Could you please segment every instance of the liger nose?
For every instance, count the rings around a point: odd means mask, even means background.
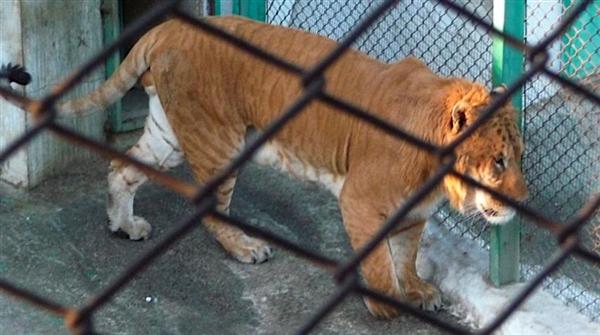
[[[513,190],[509,194],[513,199],[519,202],[525,202],[529,197],[528,189],[526,185],[526,183],[523,177],[521,175],[514,179],[511,184],[510,182],[507,188]]]
[[[522,203],[528,200],[529,198],[529,193],[527,189],[523,189],[521,193],[520,191],[519,193],[515,198],[515,200]]]

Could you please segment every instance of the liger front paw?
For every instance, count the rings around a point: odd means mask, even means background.
[[[433,285],[425,281],[419,280],[417,285],[410,287],[406,287],[406,300],[415,306],[427,311],[436,311],[441,309],[442,305],[442,296],[439,290]]]

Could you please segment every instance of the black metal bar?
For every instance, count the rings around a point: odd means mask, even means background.
[[[317,311],[314,315],[309,318],[302,326],[300,330],[296,334],[302,335],[308,334],[336,307],[340,304],[342,300],[346,298],[347,295],[351,293],[353,288],[356,286],[358,279],[356,274],[353,276],[349,276],[335,292]]]
[[[50,116],[46,116],[37,123],[34,127],[30,129],[24,134],[13,142],[8,145],[0,154],[0,161],[1,163],[34,138],[53,121]]]
[[[196,18],[191,15],[177,9],[175,13],[178,17],[190,24],[212,35],[220,38],[226,41],[231,45],[251,54],[252,55],[294,74],[300,75],[304,73],[304,69],[292,63],[265,51],[217,27],[203,19]]]
[[[51,300],[40,296],[28,290],[18,287],[11,283],[5,280],[0,278],[0,290],[1,290],[40,308],[46,309],[56,315],[63,316],[68,312],[68,308],[63,306],[62,305]]]
[[[120,290],[133,279],[135,275],[142,271],[155,259],[160,256],[177,241],[183,237],[195,227],[199,225],[201,217],[213,208],[215,203],[214,199],[210,199],[199,203],[195,213],[182,222],[177,228],[173,230],[164,238],[152,248],[145,252],[131,264],[127,267],[125,272],[121,274],[79,311],[78,318],[74,323],[74,325],[90,317],[93,312],[106,303]]]
[[[533,220],[536,225],[545,229],[554,234],[556,234],[562,229],[561,225],[548,218],[541,213],[527,207],[505,195],[475,180],[471,177],[451,170],[450,174],[468,184],[472,187],[483,190],[490,194],[505,204],[510,206],[515,209],[521,214],[523,214]]]
[[[33,101],[28,98],[6,87],[0,86],[0,97],[2,97],[16,106],[22,109],[24,109]]]
[[[504,93],[501,94],[488,105],[484,109],[479,117],[470,125],[451,143],[442,150],[442,154],[447,154],[453,151],[477,130],[481,126],[491,118],[504,104],[508,103],[509,99],[534,75],[538,72],[542,70],[545,65],[546,59],[540,59],[537,63],[532,64],[530,68],[514,82],[509,85]]]
[[[255,235],[260,238],[267,240],[303,257],[319,265],[332,268],[338,265],[338,261],[322,255],[300,245],[291,242],[273,233],[246,223],[242,220],[225,214],[216,210],[210,212],[215,218],[224,222],[242,229],[246,232]]]
[[[67,140],[94,151],[107,158],[119,160],[135,167],[152,179],[156,182],[184,196],[189,199],[192,199],[196,193],[198,186],[191,182],[185,182],[169,176],[142,162],[136,159],[111,148],[95,140],[90,139],[56,123],[54,123],[48,126],[49,130],[55,134]]]
[[[157,2],[156,5],[141,17],[130,24],[114,42],[99,53],[53,89],[51,94],[46,97],[42,100],[42,109],[46,110],[65,94],[83,79],[87,75],[100,65],[124,44],[133,39],[141,35],[146,31],[162,16],[173,9],[182,0],[164,0]]]
[[[199,206],[193,215],[181,223],[155,246],[145,252],[77,312],[0,279],[0,289],[42,308],[64,317],[74,332],[96,333],[92,328],[91,317],[96,310],[103,305],[171,246],[193,229],[205,215],[209,215],[277,244],[315,263],[329,267],[337,266],[334,276],[341,285],[327,301],[301,328],[300,334],[309,333],[352,291],[395,306],[440,328],[458,334],[472,334],[469,330],[437,318],[406,303],[371,290],[358,284],[357,270],[362,260],[397,226],[399,222],[449,174],[476,188],[483,190],[531,219],[536,224],[556,236],[562,248],[551,260],[508,305],[496,319],[475,334],[490,334],[500,327],[537,287],[571,255],[587,260],[596,266],[600,266],[600,255],[584,249],[576,237],[581,228],[600,206],[600,197],[592,198],[580,213],[563,225],[467,176],[453,170],[455,149],[487,121],[529,80],[537,73],[542,73],[598,105],[600,98],[597,94],[547,68],[547,47],[563,34],[592,1],[587,0],[578,4],[552,33],[534,47],[502,32],[464,8],[449,0],[437,0],[443,5],[491,33],[500,36],[512,46],[526,53],[532,63],[529,69],[501,95],[485,108],[480,117],[450,144],[442,148],[417,137],[358,107],[323,91],[325,83],[323,74],[344,54],[359,37],[399,1],[387,0],[379,5],[360,22],[334,49],[311,68],[307,70],[243,40],[202,19],[195,18],[176,8],[179,0],[168,0],[162,2],[134,23],[114,42],[77,70],[40,101],[32,100],[0,86],[1,96],[40,117],[34,126],[0,152],[0,162],[4,161],[46,128],[69,141],[89,148],[105,156],[131,164],[162,184],[192,199]],[[203,187],[177,180],[107,146],[54,123],[55,102],[126,42],[142,34],[163,15],[170,12],[179,18],[241,50],[302,78],[305,89],[303,95],[296,100],[237,156]],[[224,181],[250,159],[254,153],[314,100],[318,100],[374,126],[391,135],[438,156],[442,161],[440,168],[391,215],[373,237],[346,262],[342,263],[289,241],[282,237],[215,210],[213,194]]]
[[[582,225],[584,225],[591,216],[593,216],[597,209],[600,208],[600,194],[596,194],[584,207],[578,215],[565,225],[562,228],[557,235],[559,242],[577,233]]]
[[[494,35],[500,36],[503,40],[507,42],[514,48],[522,51],[527,54],[531,53],[534,47],[496,28],[491,24],[485,21],[481,18],[472,13],[451,0],[436,0],[440,3],[455,12],[462,16],[467,17],[470,21],[477,25],[481,27],[488,32],[490,32]]]
[[[534,47],[530,56],[532,58],[541,53],[546,53],[547,49],[550,45],[552,43],[563,34],[566,30],[592,2],[592,0],[583,0],[578,2],[576,6],[564,16],[561,19],[561,24],[553,31],[548,35],[539,43]]]
[[[359,265],[377,246],[384,239],[390,234],[402,219],[408,215],[413,208],[417,205],[442,181],[444,177],[454,166],[455,160],[454,157],[441,165],[438,169],[422,186],[422,187],[409,196],[399,209],[389,217],[378,231],[350,260],[345,263],[340,265],[336,271],[335,276],[336,280],[341,281],[351,272],[356,269]]]
[[[600,105],[600,96],[596,94],[588,89],[546,68],[541,71],[546,75],[552,78],[557,81],[561,84],[568,87],[574,91],[590,100],[597,105]]]
[[[575,256],[577,256],[592,263],[592,265],[597,266],[595,267],[600,267],[600,254],[587,250],[579,246],[575,248],[573,252]]]
[[[338,109],[342,112],[356,117],[365,121],[387,133],[422,149],[431,152],[436,152],[440,150],[440,148],[403,130],[400,129],[375,115],[368,113],[359,107],[338,98],[327,93],[323,93],[319,96],[319,100]]]
[[[306,86],[317,78],[322,76],[325,70],[331,66],[335,61],[339,59],[364,32],[387,11],[396,4],[400,0],[387,0],[380,5],[357,25],[338,45],[329,55],[325,56],[323,60],[317,64],[304,75],[303,80],[304,85]]]
[[[198,201],[210,195],[223,182],[253,156],[256,151],[282,128],[288,122],[300,113],[319,93],[323,86],[324,81],[316,81],[306,88],[304,94],[293,103],[285,112],[262,131],[259,136],[250,141],[241,153],[235,158],[198,192],[194,199]]]
[[[425,321],[439,328],[450,332],[453,334],[473,334],[470,330],[464,327],[447,322],[436,317],[430,312],[426,312],[417,307],[411,305],[406,302],[401,301],[372,290],[361,285],[357,285],[355,290],[358,294],[369,297],[396,307],[409,314]]]
[[[577,245],[577,239],[568,239],[566,242],[563,250],[554,255],[549,262],[535,277],[530,280],[528,285],[514,298],[511,301],[495,319],[488,325],[478,331],[477,334],[486,335],[491,334],[502,325],[505,320],[516,310],[543,281],[546,277],[556,270],[566,260],[570,253]]]

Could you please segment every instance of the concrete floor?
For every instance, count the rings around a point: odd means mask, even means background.
[[[329,273],[276,247],[274,257],[265,264],[248,265],[232,260],[201,226],[170,250],[95,315],[94,322],[98,331],[104,334],[293,334],[333,292],[334,285]],[[75,165],[73,169],[49,180],[28,193],[14,192],[7,188],[0,189],[0,277],[67,305],[79,306],[113,279],[138,255],[155,244],[182,218],[191,212],[191,207],[184,199],[156,185],[145,185],[137,197],[136,212],[153,223],[153,238],[144,242],[132,242],[110,234],[107,228],[105,210],[107,162],[99,160],[91,163]],[[350,255],[351,250],[343,230],[335,199],[315,185],[300,183],[269,169],[250,165],[241,174],[232,205],[232,213],[314,249],[339,259]],[[314,334],[444,334],[414,317],[402,316],[392,321],[381,321],[371,317],[358,297],[350,297],[315,330]],[[62,320],[0,293],[0,334],[66,334]],[[173,172],[181,178],[190,178],[185,167]],[[450,316],[441,311],[440,316],[452,321]]]

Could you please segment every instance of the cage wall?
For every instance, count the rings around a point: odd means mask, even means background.
[[[62,298],[54,291],[51,297],[45,297],[39,287],[29,290],[18,282],[0,280],[0,290],[18,298],[20,302],[28,302],[43,310],[45,316],[52,314],[74,334],[96,334],[94,319],[108,303],[118,304],[118,294],[132,288],[134,280],[145,270],[159,262],[158,258],[183,239],[190,236],[192,230],[204,216],[213,215],[226,224],[241,228],[279,245],[313,263],[336,269],[332,277],[338,283],[334,293],[313,309],[315,314],[303,322],[299,334],[306,334],[322,323],[329,313],[345,301],[350,294],[365,295],[392,305],[448,332],[460,334],[491,334],[500,329],[539,285],[540,281],[562,265],[563,261],[573,256],[588,260],[596,265],[600,264],[600,256],[584,248],[576,237],[580,232],[580,224],[588,221],[593,211],[588,210],[571,219],[566,231],[558,230],[553,218],[536,220],[539,226],[553,233],[552,237],[561,239],[561,250],[548,256],[537,280],[529,281],[510,301],[506,309],[497,313],[486,313],[494,317],[483,329],[473,330],[435,316],[392,297],[386,297],[360,283],[356,268],[396,226],[395,216],[403,217],[415,204],[410,201],[402,206],[367,243],[367,247],[357,251],[349,260],[340,261],[329,257],[306,243],[300,243],[247,222],[247,218],[230,216],[215,208],[214,196],[236,171],[250,160],[251,156],[291,119],[317,98],[343,111],[371,122],[359,108],[353,108],[323,92],[322,75],[343,52],[348,44],[339,45],[331,54],[321,59],[315,69],[302,69],[215,26],[204,20],[199,20],[177,7],[177,0],[159,1],[153,10],[139,19],[138,24],[127,30],[116,41],[99,52],[43,98],[33,100],[0,86],[0,94],[23,103],[28,111],[41,120],[0,153],[0,163],[28,144],[42,132],[48,131],[70,142],[131,165],[151,177],[154,181],[188,199],[195,207],[193,213],[181,220],[165,235],[134,258],[131,263],[116,274],[109,270],[112,280],[91,286],[99,292],[69,305],[59,302]],[[106,61],[109,53],[123,45],[124,41],[146,30],[149,25],[171,14],[220,39],[224,40],[274,66],[290,71],[302,78],[307,87],[299,98],[277,120],[269,125],[242,149],[235,159],[206,183],[202,185],[179,179],[109,147],[104,143],[95,142],[56,121],[56,101],[72,88],[83,83],[84,76]],[[426,197],[452,168],[453,161],[444,164],[427,183],[420,187],[414,199]],[[382,0],[381,10],[371,14],[347,41],[354,41],[386,7],[394,5],[398,0]],[[547,215],[517,203],[514,199],[503,199],[523,213],[527,212],[534,217],[543,218]],[[441,148],[413,139],[422,149],[441,157],[443,148],[454,152],[453,146]],[[567,79],[560,78],[552,72],[554,79],[564,81],[579,92],[585,91]],[[593,197],[588,208],[594,210],[600,207],[600,197]],[[406,139],[411,137],[400,129],[394,128],[394,137]],[[500,106],[497,99],[486,115],[492,117]],[[489,190],[490,189],[461,174],[455,176]],[[547,66],[536,59],[536,71],[548,71]],[[583,66],[576,62],[572,69],[564,72],[577,74]],[[587,97],[599,105],[600,96],[588,92]],[[0,79],[9,79],[12,73],[0,70]],[[568,325],[574,319],[561,315],[560,321]],[[357,43],[361,45],[377,34],[373,33]],[[440,53],[434,43],[425,49]],[[567,49],[566,55],[574,55],[576,47]],[[430,31],[438,32],[434,27],[422,26]],[[390,31],[400,23],[392,21]],[[354,1],[352,9],[357,10],[359,3]],[[500,99],[508,99],[508,94],[500,94]],[[594,45],[586,40],[584,48]],[[521,84],[509,87],[513,92],[517,88]],[[583,24],[578,30],[586,30],[587,25]],[[520,79],[530,78],[532,71]],[[543,44],[539,50],[548,51]],[[383,121],[382,127],[391,125]],[[583,273],[595,278],[591,272]],[[591,331],[573,333],[596,333]],[[459,140],[453,144],[465,143]],[[442,11],[444,19],[447,12]],[[469,37],[476,36],[474,31]],[[593,1],[586,0],[585,5]]]
[[[353,47],[383,61],[390,62],[409,56],[415,56],[427,63],[430,68],[439,74],[449,76],[460,76],[491,86],[492,39],[486,32],[469,21],[438,3],[429,1],[412,0],[401,2],[380,19]],[[313,1],[267,0],[266,20],[270,23],[283,25],[305,30],[339,40],[358,22],[380,2],[376,1],[368,2],[357,0]],[[479,218],[468,218],[469,224],[462,224],[464,217],[459,221],[446,205],[436,214],[452,230],[472,238],[482,239],[486,235],[481,233],[486,227]],[[462,3],[472,12],[490,22],[492,18],[492,8],[491,1],[471,0]]]
[[[587,102],[583,98],[538,74],[524,87],[524,139],[526,146],[523,162],[523,169],[528,180],[530,195],[529,205],[541,209],[551,217],[564,220],[575,215],[591,195],[600,191],[600,107]],[[596,93],[600,92],[600,28],[600,4],[596,0],[559,40],[551,45],[550,65],[552,69],[585,86]],[[567,303],[576,307],[584,314],[595,320],[600,319],[600,269],[577,260],[571,260],[555,274],[544,282],[544,287]],[[528,42],[535,43],[547,36],[561,21],[565,14],[573,8],[574,1],[527,1],[526,37]],[[522,226],[521,248],[522,252],[522,277],[530,279],[549,254],[557,248],[555,241],[544,232],[527,223]],[[587,223],[580,236],[581,242],[592,251],[598,240],[593,229],[600,224],[600,213],[596,213],[591,221]]]
[[[559,216],[563,220],[575,214],[592,192],[599,191],[599,137],[600,115],[597,107],[585,102],[583,98],[572,95],[539,74],[525,86],[524,93],[524,137],[526,149],[523,159],[523,167],[530,189],[532,206]],[[353,47],[389,63],[408,56],[416,56],[428,64],[430,68],[440,75],[465,77],[491,87],[492,61],[492,39],[490,35],[467,20],[441,5],[433,1],[412,0],[401,2],[374,25]],[[302,29],[339,40],[345,36],[380,1],[339,0],[303,1],[299,0],[268,0],[266,6],[266,22]],[[598,91],[599,87],[598,60],[599,33],[598,18],[588,15],[583,18],[562,38],[562,42],[553,44],[549,50],[552,70],[569,70],[570,75]],[[545,281],[545,288],[566,303],[572,305],[592,319],[598,319],[600,312],[600,270],[591,265],[574,259],[558,273]],[[557,247],[550,235],[523,221],[521,244],[522,279],[530,279]],[[526,38],[531,42],[539,41],[558,24],[570,5],[568,1],[531,1],[527,2]],[[445,204],[435,215],[456,234],[476,240],[484,247],[488,247],[488,227],[480,217],[462,217],[453,212]],[[491,0],[467,0],[457,2],[491,24],[493,7]],[[583,237],[588,245],[592,243],[593,227],[598,224],[600,215],[596,215]],[[598,4],[594,4],[594,10],[598,11]]]

